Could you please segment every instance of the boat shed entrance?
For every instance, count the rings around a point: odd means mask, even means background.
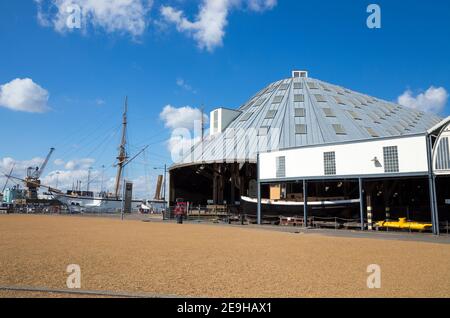
[[[310,146],[308,146],[258,154],[258,196],[256,202],[258,223],[261,224],[263,217],[275,211],[280,215],[289,214],[299,216],[304,226],[319,225],[339,226],[364,230],[387,229],[395,228],[425,231],[429,230],[436,234],[449,230],[450,208],[450,116],[425,133]]]

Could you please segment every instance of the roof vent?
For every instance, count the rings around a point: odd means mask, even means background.
[[[223,132],[230,124],[233,121],[241,114],[241,111],[237,111],[230,109],[223,108],[219,108],[214,110],[210,113],[210,135],[214,135]],[[249,118],[252,113],[246,112],[243,117],[248,115]],[[248,118],[244,119],[247,120]]]
[[[292,77],[295,78],[307,78],[308,76],[308,71],[300,70],[296,70],[292,71]]]

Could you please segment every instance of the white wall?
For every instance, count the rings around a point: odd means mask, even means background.
[[[383,139],[353,143],[311,147],[306,147],[269,153],[264,153],[260,155],[260,179],[276,179],[276,157],[281,156],[286,156],[286,178],[317,177],[324,176],[324,163],[323,152],[335,151],[336,163],[336,175],[361,175],[384,174],[383,147],[390,146],[398,146],[399,168],[399,173],[406,173],[427,172],[428,168],[426,139],[425,135],[392,139]],[[377,167],[373,160],[376,156],[381,166]]]

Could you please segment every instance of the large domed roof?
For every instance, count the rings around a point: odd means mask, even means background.
[[[442,119],[437,116],[405,107],[315,79],[307,77],[292,77],[272,83],[260,91],[238,109],[235,118],[219,133],[205,137],[204,141],[194,146],[181,164],[208,162],[239,161],[255,161],[257,152],[272,149],[258,149],[257,142],[251,138],[243,138],[236,135],[235,131],[255,131],[258,136],[269,135],[271,131],[277,131],[276,140],[268,143],[278,149],[283,149],[311,145],[405,135],[423,133]]]

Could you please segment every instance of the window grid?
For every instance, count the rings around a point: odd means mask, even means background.
[[[278,178],[282,178],[286,176],[285,158],[285,156],[279,156],[281,157],[276,157],[276,177]]]
[[[327,175],[336,175],[336,166],[335,153],[334,151],[332,152],[324,152],[324,174]]]
[[[386,147],[383,147],[384,165],[385,174],[386,173],[399,172],[398,151],[397,146],[390,146]]]

